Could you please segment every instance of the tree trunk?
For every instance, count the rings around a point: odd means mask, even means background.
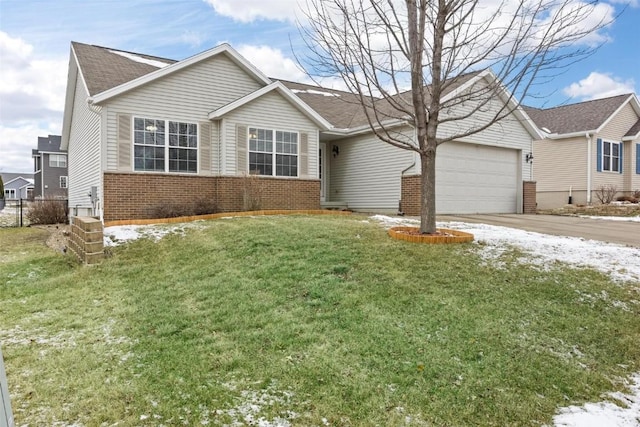
[[[436,178],[435,168],[436,162],[436,150],[434,148],[421,153],[421,184],[420,189],[421,193],[420,230],[421,234],[436,234],[436,196],[435,198]]]

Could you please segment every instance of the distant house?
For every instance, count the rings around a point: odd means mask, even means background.
[[[46,137],[38,137],[37,149],[32,149],[32,157],[34,160],[34,197],[39,198],[66,198],[68,190],[68,177],[67,152],[60,149],[61,141],[61,136],[57,135],[50,135]]]
[[[2,177],[4,185],[4,192],[5,200],[10,201],[16,201],[22,199],[30,199],[33,197],[34,183],[33,174],[19,173],[0,173]]]
[[[149,218],[155,206],[169,203],[188,204],[198,197],[214,201],[219,211],[242,211],[250,174],[260,192],[262,209],[314,209],[339,206],[362,211],[397,212],[400,204],[407,214],[418,214],[420,161],[416,153],[391,147],[374,136],[362,111],[348,92],[268,78],[227,43],[180,61],[72,42],[68,75],[61,147],[69,153],[69,204],[72,215],[95,215],[107,220]],[[513,110],[502,122],[466,139],[445,144],[438,149],[437,212],[442,213],[522,213],[525,182],[530,175],[530,163],[526,160],[538,131],[524,112],[506,95],[487,104],[484,109]],[[458,93],[496,82],[490,70],[459,76],[449,90]],[[391,118],[394,130],[414,139],[414,130],[403,117]],[[454,132],[452,127],[441,126],[442,132]]]
[[[548,209],[567,205],[570,196],[572,204],[589,204],[598,202],[595,191],[604,186],[615,186],[621,196],[640,189],[640,104],[635,94],[627,94],[546,109],[526,108],[527,113],[544,134],[545,138],[533,141],[533,151],[534,159],[533,176],[537,184],[537,201],[539,209]]]

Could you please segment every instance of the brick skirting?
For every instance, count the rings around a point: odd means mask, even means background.
[[[105,221],[154,218],[153,212],[159,205],[166,204],[177,205],[182,204],[189,205],[199,198],[215,202],[217,212],[236,212],[250,210],[269,210],[273,209],[288,210],[320,210],[320,181],[313,179],[288,179],[252,176],[246,177],[213,177],[136,173],[110,173],[104,173],[104,199],[103,204]]]

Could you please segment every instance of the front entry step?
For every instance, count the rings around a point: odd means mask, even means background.
[[[348,206],[347,202],[339,201],[324,201],[326,202],[321,202],[321,209],[342,210],[347,210]]]

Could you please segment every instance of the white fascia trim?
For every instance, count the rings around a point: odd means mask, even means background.
[[[630,136],[626,136],[622,138],[622,141],[634,141],[638,139],[640,139],[640,132],[637,133],[637,134]]]
[[[65,106],[63,116],[63,123],[61,137],[61,149],[67,150],[70,137],[71,121],[74,107],[76,84],[79,73],[86,91],[86,83],[80,72],[78,60],[72,45],[71,45],[68,74],[67,79],[67,85],[65,95]],[[87,94],[89,93],[87,89]]]
[[[511,95],[509,91],[498,79],[491,69],[486,69],[453,91],[444,96],[442,102],[445,102],[471,87],[482,79],[487,79],[491,81],[498,81],[500,89],[499,95],[502,101],[508,100],[507,102],[509,106],[513,108],[513,112],[529,133],[534,139],[544,139],[544,133],[537,127],[533,121],[519,104]]]
[[[89,102],[97,104],[128,91],[175,72],[189,66],[217,55],[223,53],[227,54],[234,62],[258,80],[266,85],[270,84],[271,80],[243,57],[234,49],[228,44],[225,43],[218,46],[167,66],[103,92],[89,98]]]
[[[626,100],[603,122],[597,130],[599,134],[605,126],[606,127],[613,119],[626,105],[630,103],[636,112],[636,114],[640,115],[640,104],[638,100],[634,94],[630,94]]]
[[[351,128],[333,128],[327,131],[323,132],[323,134],[330,135],[346,137],[349,136],[353,136],[373,132],[372,128],[369,124],[365,124],[357,127]],[[408,120],[396,119],[392,119],[375,125],[374,126],[375,129],[380,129],[384,127],[389,128],[407,125],[407,126],[411,126]]]
[[[543,133],[544,139],[549,139],[556,140],[570,138],[580,137],[584,137],[586,135],[584,134],[589,134],[593,135],[597,133],[597,130],[583,130],[585,131],[580,131],[569,133],[563,134],[553,133],[549,134]]]
[[[224,106],[208,114],[208,118],[211,120],[219,119],[230,112],[274,90],[276,90],[289,101],[292,103],[323,130],[332,129],[332,125],[304,102],[279,81],[274,82],[255,91]]]
[[[3,184],[5,185],[5,186],[10,184],[11,183],[20,179],[25,180],[23,181],[29,182],[28,179],[21,176],[19,176]]]

